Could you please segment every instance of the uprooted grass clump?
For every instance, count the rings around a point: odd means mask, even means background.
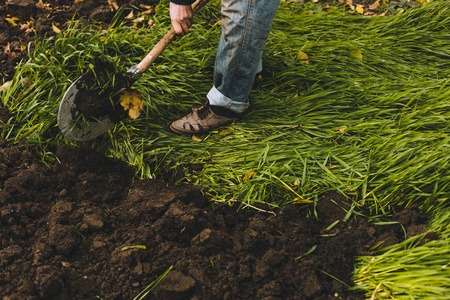
[[[275,207],[294,202],[315,206],[318,194],[331,190],[343,193],[351,204],[350,214],[362,207],[367,209],[374,220],[393,213],[397,207],[408,207],[416,203],[439,236],[438,240],[418,247],[409,240],[385,256],[364,257],[356,274],[361,288],[366,289],[377,298],[428,296],[435,299],[444,299],[450,285],[450,269],[442,261],[449,258],[450,239],[443,229],[449,207],[450,165],[449,110],[450,87],[449,2],[432,2],[393,16],[370,18],[355,16],[333,10],[324,13],[311,4],[283,3],[279,10],[265,51],[263,81],[250,97],[251,109],[236,123],[208,134],[191,137],[176,136],[168,130],[168,124],[186,113],[192,104],[202,104],[211,86],[215,52],[220,32],[219,14],[218,0],[201,9],[189,34],[171,45],[134,86],[146,99],[143,116],[136,121],[126,120],[121,121],[106,135],[92,142],[93,147],[111,156],[119,158],[134,166],[138,177],[159,177],[173,173],[172,181],[187,181],[203,189],[213,201],[253,203],[266,202]],[[50,145],[74,143],[61,136],[55,125],[58,103],[70,83],[86,71],[86,67],[99,53],[123,67],[135,65],[166,31],[170,25],[166,2],[161,2],[152,27],[138,29],[121,25],[101,31],[70,27],[53,40],[39,42],[29,61],[20,66],[12,85],[2,92],[2,100],[15,120],[2,125],[2,134],[9,143],[18,143],[22,138],[38,145],[42,156],[51,161]],[[416,276],[430,275],[419,289],[415,289],[416,281],[405,282],[404,276],[411,277],[412,269]],[[407,256],[406,251],[414,252],[414,259],[404,261],[394,270],[386,267],[389,262]],[[429,253],[440,253],[440,257],[432,257]]]

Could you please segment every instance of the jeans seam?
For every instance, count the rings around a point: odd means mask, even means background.
[[[245,32],[242,44],[242,46],[239,53],[239,59],[236,65],[236,67],[233,73],[233,77],[240,69],[243,57],[243,54],[248,46],[248,42],[251,34],[251,30],[253,21],[253,17],[254,1],[256,0],[249,0],[249,4],[248,8],[246,21],[245,28]]]

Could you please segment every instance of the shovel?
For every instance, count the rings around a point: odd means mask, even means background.
[[[90,94],[86,90],[86,84],[92,80],[92,75],[87,72],[74,81],[65,93],[60,104],[57,119],[58,125],[62,133],[68,138],[75,141],[87,141],[95,138],[106,132],[115,125],[118,119],[108,114],[96,118],[87,122],[79,119],[83,114],[78,108],[75,100],[79,97],[83,97]],[[126,74],[135,81],[140,75],[145,72],[171,42],[176,38],[176,33],[172,27],[167,33],[154,47],[139,64],[131,67],[127,70]],[[197,0],[192,6],[194,14],[210,0]]]

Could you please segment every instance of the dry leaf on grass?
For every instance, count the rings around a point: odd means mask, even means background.
[[[132,10],[125,18],[126,19],[130,19],[134,18],[134,14]]]
[[[108,4],[112,6],[114,9],[114,10],[118,10],[119,8],[119,7],[116,1],[114,0],[108,0]]]
[[[131,89],[127,89],[120,94],[119,98],[121,106],[123,107],[125,111],[128,111],[129,117],[132,119],[137,119],[142,111],[143,109],[144,104],[144,100],[141,94],[136,90]]]
[[[360,14],[364,14],[364,7],[362,5],[358,4],[356,6],[356,11]]]
[[[201,142],[202,142],[202,139],[199,138],[194,135],[192,137],[192,141],[196,143]]]
[[[5,82],[1,87],[0,85],[0,91],[1,91],[7,88],[11,83],[11,81],[9,81]]]
[[[58,34],[58,33],[62,32],[61,31],[53,21],[52,26],[52,28],[54,32]]]
[[[359,50],[355,49],[353,51],[352,49],[350,53],[351,57],[352,57],[356,58],[361,59],[363,58],[362,54]]]
[[[378,2],[380,1],[377,1],[375,2],[369,6],[369,10],[374,10],[378,8],[380,3]]]
[[[299,59],[301,63],[305,64],[309,64],[309,57],[306,53],[302,51],[298,51],[297,58],[298,61]]]

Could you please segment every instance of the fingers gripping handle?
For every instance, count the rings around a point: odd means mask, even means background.
[[[146,71],[149,67],[158,57],[164,50],[175,38],[176,34],[172,27],[167,33],[154,47],[140,63],[136,67],[142,73]],[[192,4],[193,13],[195,14],[198,10],[206,4],[210,0],[198,0]]]

